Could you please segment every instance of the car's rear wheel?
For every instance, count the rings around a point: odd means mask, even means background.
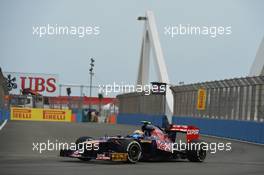
[[[189,143],[189,146],[186,151],[186,155],[188,160],[192,162],[203,162],[205,160],[206,156],[205,144],[202,141],[198,140],[194,140]]]
[[[76,140],[75,145],[76,143],[77,148],[81,148],[81,146],[85,147],[83,146],[85,145],[81,145],[81,144],[86,141],[90,141],[94,139],[91,137],[87,137],[86,135],[85,137],[81,137]],[[79,159],[80,160],[85,161],[89,161],[92,159],[88,158],[81,157],[77,159]]]

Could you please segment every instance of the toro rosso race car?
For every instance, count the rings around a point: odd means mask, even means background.
[[[60,156],[64,157],[68,157],[77,158],[83,161],[88,161],[92,159],[101,160],[120,161],[132,163],[136,163],[137,161],[166,160],[183,159],[187,159],[193,162],[203,162],[206,157],[206,150],[199,144],[204,144],[199,139],[199,130],[196,126],[178,125],[169,125],[164,129],[157,126],[153,125],[149,122],[143,121],[143,126],[142,124],[141,130],[137,130],[130,135],[124,137],[120,136],[110,137],[106,136],[98,139],[94,139],[90,137],[81,137],[76,141],[76,145],[78,145],[75,150],[60,150]],[[185,140],[186,145],[191,145],[183,149],[175,148],[176,138],[178,132],[185,134],[186,142]]]

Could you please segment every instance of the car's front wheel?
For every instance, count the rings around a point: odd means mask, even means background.
[[[90,141],[94,139],[91,137],[84,136],[86,137],[81,137],[77,139],[75,143],[77,147],[77,148],[84,149],[80,147],[84,147],[85,146],[81,144],[86,141]],[[92,159],[88,158],[80,157],[77,159],[84,161],[89,161]]]
[[[127,145],[128,161],[128,162],[132,163],[136,163],[141,158],[142,150],[140,144],[136,141],[132,141]]]

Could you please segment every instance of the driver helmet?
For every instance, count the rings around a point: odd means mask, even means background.
[[[132,133],[131,137],[135,139],[137,139],[142,138],[144,133],[140,130],[136,130]]]
[[[143,131],[139,130],[136,130],[132,133],[134,134],[143,135],[144,134]]]

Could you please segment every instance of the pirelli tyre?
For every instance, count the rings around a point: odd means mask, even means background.
[[[86,137],[81,137],[77,139],[75,143],[77,147],[77,148],[81,148],[82,145],[82,147],[85,146],[80,144],[86,141],[90,141],[94,139],[91,137],[84,136]],[[85,161],[89,161],[92,159],[88,158],[83,158],[82,157],[78,158],[80,160]]]
[[[188,160],[192,162],[203,162],[205,160],[206,156],[205,143],[204,145],[203,141],[198,140],[194,140],[190,142],[189,145],[186,150],[186,155]]]
[[[128,157],[127,158],[127,162],[130,163],[135,163],[139,161],[141,157],[142,153],[142,149],[140,144],[136,141],[132,139],[113,139],[112,142],[113,143],[116,145],[112,147],[115,148],[113,151],[123,153],[127,153]]]
[[[140,144],[136,141],[132,140],[134,141],[129,142],[127,145],[126,152],[127,150],[128,156],[128,162],[130,163],[134,163],[138,162],[141,157],[142,151]]]

